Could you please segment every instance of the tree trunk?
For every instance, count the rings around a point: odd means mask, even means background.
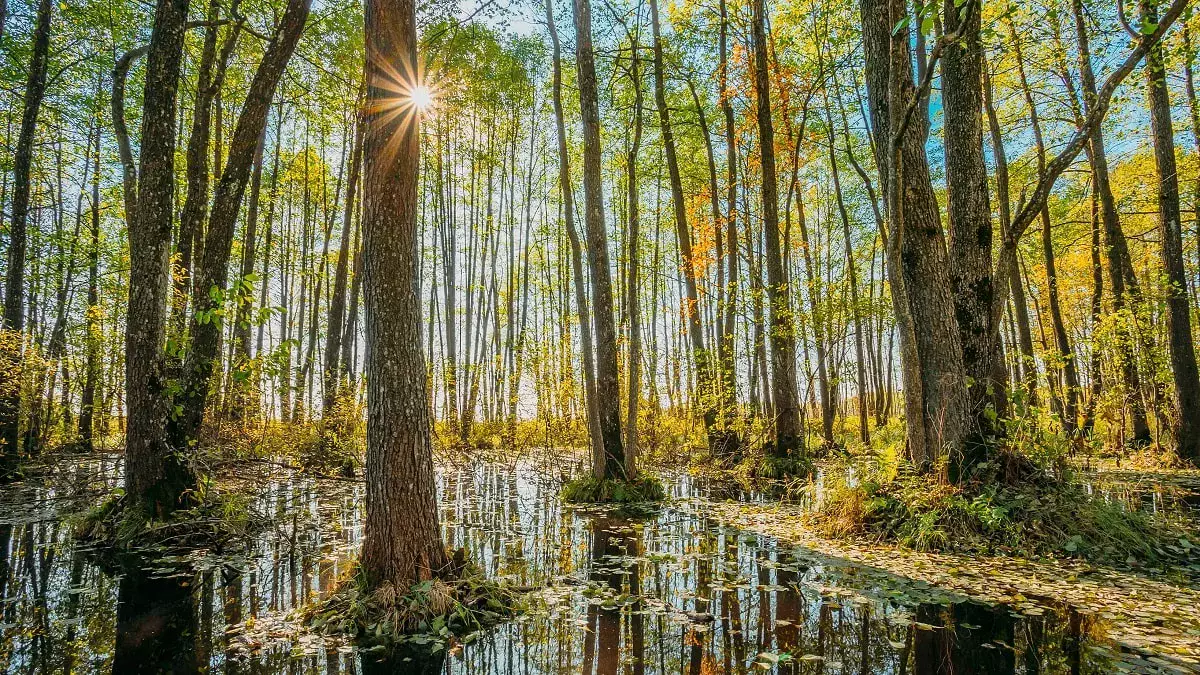
[[[767,292],[770,308],[770,356],[772,369],[771,394],[774,410],[774,435],[769,452],[777,457],[804,456],[806,451],[800,417],[796,376],[796,342],[780,239],[773,125],[770,94],[769,64],[767,58],[765,0],[753,0],[752,32],[754,57],[753,61],[762,176],[762,220],[765,239],[765,255],[767,262]]]
[[[1200,464],[1200,383],[1191,330],[1182,234],[1179,183],[1175,153],[1170,97],[1167,86],[1162,44],[1155,44],[1148,52],[1145,63],[1151,126],[1158,181],[1159,218],[1161,231],[1161,255],[1166,276],[1166,325],[1174,390],[1175,413],[1173,423],[1179,457]],[[1152,0],[1140,0],[1143,24],[1155,24],[1158,19],[1156,3]]]
[[[660,24],[657,0],[650,0],[654,61],[655,96],[671,191],[677,241],[680,249],[685,295],[684,311],[687,321],[687,331],[695,368],[697,385],[694,397],[703,418],[710,449],[716,451],[720,442],[716,421],[714,380],[710,355],[705,346],[697,284],[697,263],[693,255],[690,229],[687,220],[680,172],[670,115],[666,100],[666,87]]]
[[[1005,271],[1011,295],[1020,353],[1020,364],[1019,371],[1028,405],[1036,405],[1037,371],[1025,291],[1017,259],[1013,256]],[[995,166],[995,176],[997,187],[997,207],[1002,235],[1006,236],[1011,226],[1009,170],[1002,132],[994,105],[991,78],[985,63],[982,69],[984,104],[988,120]]]
[[[49,0],[39,0],[28,79],[26,84],[21,124],[13,159],[14,177],[5,282],[5,306],[0,331],[12,331],[0,343],[0,372],[16,375],[0,388],[0,481],[11,479],[16,471],[19,453],[20,401],[19,375],[23,359],[25,319],[25,281],[27,238],[27,224],[29,212],[32,161],[38,116],[45,91],[53,3]]]
[[[306,22],[311,0],[290,0],[280,24],[248,89],[246,100],[236,125],[227,161],[215,191],[211,215],[196,271],[195,289],[205,289],[194,294],[194,304],[190,330],[191,344],[185,361],[180,390],[175,402],[181,412],[171,420],[170,440],[176,451],[183,451],[194,441],[203,419],[210,388],[210,380],[217,364],[222,323],[220,311],[225,304],[228,280],[228,265],[235,225],[248,181],[255,151],[266,124],[272,98]]]
[[[419,78],[414,0],[368,0],[365,11],[367,87],[363,160],[363,258],[367,340],[367,396],[366,521],[361,563],[367,582],[374,587],[392,586],[402,595],[414,584],[435,577],[447,564],[438,521],[424,362],[420,341],[420,310],[417,289],[418,201],[420,123],[418,110],[403,95],[418,83],[394,78]]]
[[[1136,287],[1136,281],[1110,182],[1104,137],[1100,125],[1096,124],[1089,131],[1094,186],[1099,196],[1112,291],[1114,313],[1118,313],[1127,307],[1126,289],[1131,284]],[[1121,367],[1125,388],[1125,398],[1132,418],[1133,434],[1132,442],[1136,444],[1148,444],[1151,440],[1147,417],[1140,393],[1140,380],[1133,353],[1126,339],[1119,339]],[[1085,118],[1098,106],[1098,94],[1091,61],[1089,44],[1082,0],[1072,0],[1072,11],[1075,23],[1079,54],[1081,82],[1084,96]]]
[[[595,332],[596,397],[599,421],[598,425],[604,452],[604,462],[595,475],[615,479],[626,478],[625,452],[623,447],[613,296],[603,200],[602,157],[597,85],[591,33],[591,13],[590,0],[573,0],[579,90],[584,144],[584,183],[585,213],[592,287],[592,304]]]
[[[85,354],[84,381],[81,393],[80,414],[78,420],[79,447],[85,452],[91,452],[94,448],[95,409],[96,394],[101,374],[101,340],[99,284],[100,230],[100,177],[101,127],[97,126],[93,162],[93,170],[91,192],[91,214],[88,251],[89,270],[85,324]]]
[[[630,34],[631,46],[630,84],[634,89],[633,132],[626,160],[627,206],[627,253],[626,310],[628,314],[628,333],[629,337],[627,393],[627,416],[625,438],[627,460],[626,475],[633,475],[636,467],[631,460],[636,457],[638,448],[638,414],[641,392],[640,378],[641,360],[641,313],[639,304],[640,240],[639,195],[637,165],[643,130],[643,92],[641,78],[641,60],[638,33]],[[657,72],[660,54],[657,30],[655,30],[655,67]],[[653,17],[657,17],[656,1],[652,0]]]
[[[950,275],[965,372],[969,379],[968,400],[971,423],[961,464],[956,461],[951,464],[951,480],[955,480],[975,463],[986,458],[991,439],[1004,433],[997,416],[1006,413],[1006,379],[1000,349],[999,316],[991,311],[995,288],[992,273],[993,228],[982,136],[982,68],[981,23],[977,0],[966,3],[944,0],[944,31],[958,34],[958,39],[946,46],[942,60],[942,93],[943,103]]]
[[[344,208],[339,250],[336,263],[333,292],[328,315],[325,357],[323,416],[328,416],[336,400],[344,368],[340,361],[342,334],[346,304],[348,268],[355,200],[360,170],[363,126],[359,118],[360,113],[355,112],[355,132],[350,158],[350,169]]]
[[[913,83],[908,27],[892,30],[905,15],[905,3],[892,0],[864,0],[861,4],[870,113],[883,194],[887,195],[887,213],[890,224],[885,233],[889,276],[900,337],[901,361],[904,380],[906,436],[910,460],[927,471],[942,452],[959,453],[970,424],[966,382],[946,250],[937,201],[930,181],[922,124],[912,121],[918,94]]]
[[[1065,326],[1059,300],[1057,274],[1049,208],[1044,200],[1039,213],[1042,224],[1042,245],[1047,283],[1047,301],[1058,357],[1063,360],[1062,370],[1064,381],[1063,429],[1068,435],[1074,433],[1078,427],[1078,415],[1079,381],[1077,363]],[[1047,171],[1046,152],[1042,134],[1039,115],[1026,74],[1019,38],[1010,17],[1009,22],[1014,53],[1017,61],[1019,78],[1029,112],[1031,128],[1033,132],[1037,164],[1037,174],[1039,182],[1046,180]]]
[[[151,516],[163,517],[178,507],[185,492],[195,484],[195,476],[185,458],[166,445],[166,423],[169,403],[164,368],[165,316],[170,293],[169,264],[174,195],[175,115],[188,0],[158,0],[147,59],[137,191],[137,205],[129,226],[130,278],[125,340],[126,346],[126,497],[129,507]]]

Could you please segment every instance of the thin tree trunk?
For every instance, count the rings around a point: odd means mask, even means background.
[[[766,242],[767,276],[767,291],[770,307],[771,397],[773,405],[774,438],[769,449],[772,456],[804,458],[806,451],[800,417],[796,376],[796,343],[780,238],[775,160],[774,135],[771,106],[769,67],[767,59],[765,0],[754,0],[752,24],[753,60],[762,174],[762,222]]]
[[[595,387],[600,435],[604,452],[604,465],[595,467],[595,475],[613,479],[627,478],[622,432],[613,296],[603,200],[601,140],[597,84],[591,33],[591,0],[573,0],[576,48],[584,147],[584,176],[585,216],[591,273],[592,304],[595,332]]]
[[[22,369],[25,322],[25,279],[32,161],[38,116],[45,91],[53,5],[52,0],[39,0],[28,79],[26,84],[20,130],[13,158],[14,177],[5,282],[5,305],[0,330],[9,332],[0,343],[0,371],[16,375]],[[0,481],[8,480],[16,475],[19,452],[20,400],[19,377],[14,377],[0,388]]]

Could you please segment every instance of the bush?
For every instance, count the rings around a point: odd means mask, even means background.
[[[661,501],[666,497],[663,485],[658,479],[644,474],[628,481],[603,478],[597,478],[593,473],[572,480],[563,486],[562,496],[565,501],[573,503],[612,503],[623,504]]]

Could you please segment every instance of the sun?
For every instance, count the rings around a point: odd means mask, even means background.
[[[419,112],[424,112],[431,108],[434,102],[432,90],[427,86],[422,84],[413,87],[410,91],[409,97],[412,104]]]

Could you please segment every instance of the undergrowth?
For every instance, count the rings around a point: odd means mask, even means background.
[[[603,478],[599,478],[592,474],[588,474],[569,481],[563,486],[562,497],[565,501],[573,503],[612,503],[623,504],[662,501],[665,497],[665,491],[662,483],[656,478],[643,474],[630,481]]]
[[[475,633],[515,614],[521,607],[521,598],[517,590],[488,578],[479,567],[467,561],[465,550],[460,549],[452,553],[450,568],[437,577],[420,582],[403,591],[388,582],[372,590],[358,565],[353,565],[335,592],[328,598],[308,608],[302,617],[310,627],[321,632],[354,635],[362,646],[377,649],[400,647],[430,653],[440,652],[455,640],[469,641]]]

